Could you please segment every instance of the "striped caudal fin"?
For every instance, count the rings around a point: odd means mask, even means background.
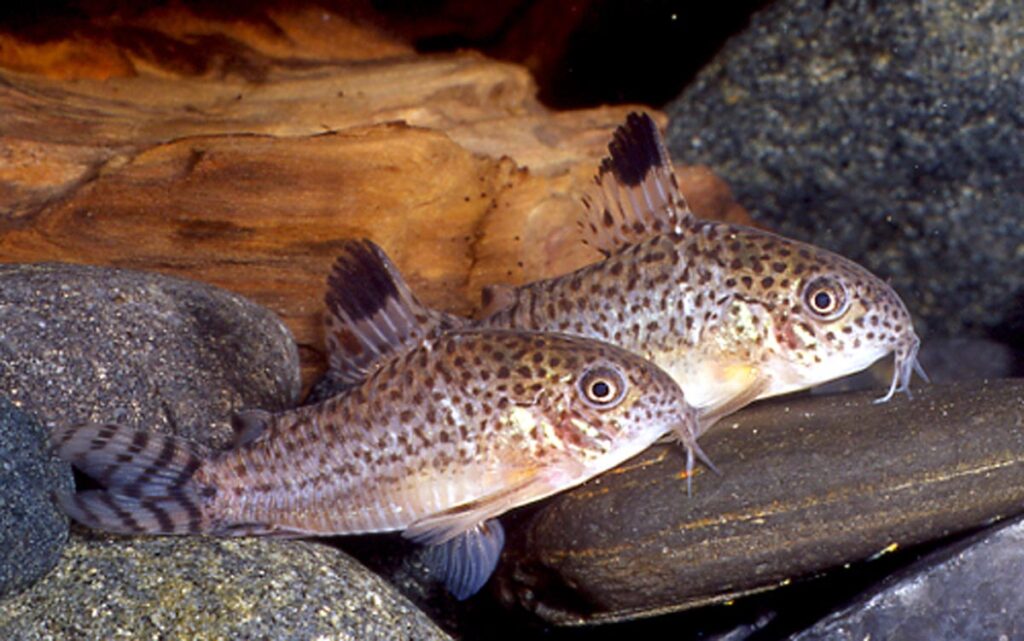
[[[57,429],[50,435],[56,454],[104,486],[102,490],[90,490],[58,497],[62,509],[72,518],[94,529],[127,534],[185,534],[209,531],[209,519],[203,509],[203,499],[214,494],[213,488],[199,486],[192,478],[205,458],[199,449],[183,439],[161,434],[138,431],[114,424],[91,424]]]

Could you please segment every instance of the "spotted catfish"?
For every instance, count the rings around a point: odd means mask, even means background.
[[[919,343],[906,308],[892,288],[859,265],[831,252],[749,227],[696,219],[682,196],[670,160],[652,118],[634,113],[616,132],[595,181],[597,185],[584,200],[586,214],[580,224],[585,242],[601,251],[606,259],[566,275],[513,288],[497,288],[485,293],[486,315],[478,326],[565,332],[608,341],[648,358],[669,372],[685,391],[690,402],[702,411],[703,430],[718,418],[754,400],[803,389],[861,370],[888,353],[895,352],[895,373],[884,402],[897,391],[908,392],[913,370],[925,377],[916,357]]]
[[[247,413],[238,445],[229,450],[211,451],[169,435],[130,430],[114,424],[57,428],[51,438],[57,453],[103,486],[60,498],[64,510],[76,520],[96,529],[129,534],[174,534],[314,536],[401,530],[406,536],[433,546],[429,557],[455,596],[463,599],[477,591],[493,572],[505,538],[497,515],[579,484],[637,454],[666,434],[674,434],[694,453],[696,416],[673,379],[656,366],[621,348],[584,338],[528,332],[454,327],[424,338],[421,325],[437,317],[379,269],[384,259],[369,243],[352,242],[339,259],[332,278],[332,325],[346,354],[375,354],[374,368],[335,357],[335,366],[359,368],[364,379],[353,388],[321,403],[275,414]]]

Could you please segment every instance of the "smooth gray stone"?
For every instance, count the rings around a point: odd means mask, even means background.
[[[273,313],[238,295],[208,285],[157,274],[80,265],[50,264],[0,264],[0,391],[48,424],[115,422],[152,430],[171,431],[200,442],[223,441],[230,435],[229,422],[232,411],[243,408],[280,409],[294,404],[300,389],[297,348],[288,330]]]
[[[73,483],[70,467],[50,454],[46,434],[42,426],[33,418],[12,406],[6,398],[0,396],[0,599],[26,587],[50,570],[56,564],[68,535],[68,520],[52,501],[53,493],[71,491]]]
[[[783,234],[837,251],[891,280],[927,335],[956,336],[1000,326],[1004,336],[1023,329],[1024,247],[1024,122],[1024,15],[1018,3],[983,0],[912,0],[907,2],[779,0],[754,13],[747,28],[730,41],[666,110],[670,116],[669,145],[678,162],[707,164],[730,183],[736,197],[758,221]]]
[[[213,539],[196,537],[112,538],[73,536],[57,568],[28,590],[0,604],[0,638],[28,641],[51,639],[307,639],[443,641],[450,639],[424,615],[380,579],[346,555],[327,546],[305,542],[263,539]]]
[[[573,490],[557,495],[531,515],[524,528],[512,528],[498,579],[501,597],[555,624],[570,625],[629,619],[731,600],[850,562],[867,559],[886,550],[936,539],[1024,509],[1024,378],[982,383],[918,386],[912,401],[901,395],[886,404],[871,403],[883,391],[760,402],[722,421],[700,440],[704,450],[722,472],[720,477],[699,466],[693,484],[693,496],[687,497],[684,454],[675,444],[657,445],[623,465]]]
[[[1024,591],[1021,584],[1024,573],[1024,521],[1018,518],[1008,525],[974,536],[950,550],[938,551],[859,598],[855,604],[833,614],[807,630],[793,636],[790,641],[861,641],[865,639],[899,639],[903,641],[929,641],[945,639],[1003,639],[1007,641],[1024,638]]]

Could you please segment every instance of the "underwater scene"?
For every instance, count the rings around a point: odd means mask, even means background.
[[[743,641],[1024,639],[1024,110],[1024,15],[1009,4],[985,1],[749,0],[700,6],[676,0],[495,0],[294,0],[133,2],[79,0],[0,8],[0,639],[25,639],[696,640]]]

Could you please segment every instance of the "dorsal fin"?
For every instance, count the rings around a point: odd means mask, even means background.
[[[327,280],[326,307],[326,333],[331,374],[339,383],[359,383],[384,358],[405,350],[429,335],[461,324],[460,319],[425,307],[414,297],[397,269],[381,248],[366,239],[345,241]]]
[[[657,234],[680,230],[683,223],[694,216],[681,192],[668,154],[656,125],[648,114],[633,112],[615,132],[609,147],[609,154],[601,163],[593,189],[582,198],[585,210],[579,222],[584,241],[608,256],[627,246],[633,245]]]

